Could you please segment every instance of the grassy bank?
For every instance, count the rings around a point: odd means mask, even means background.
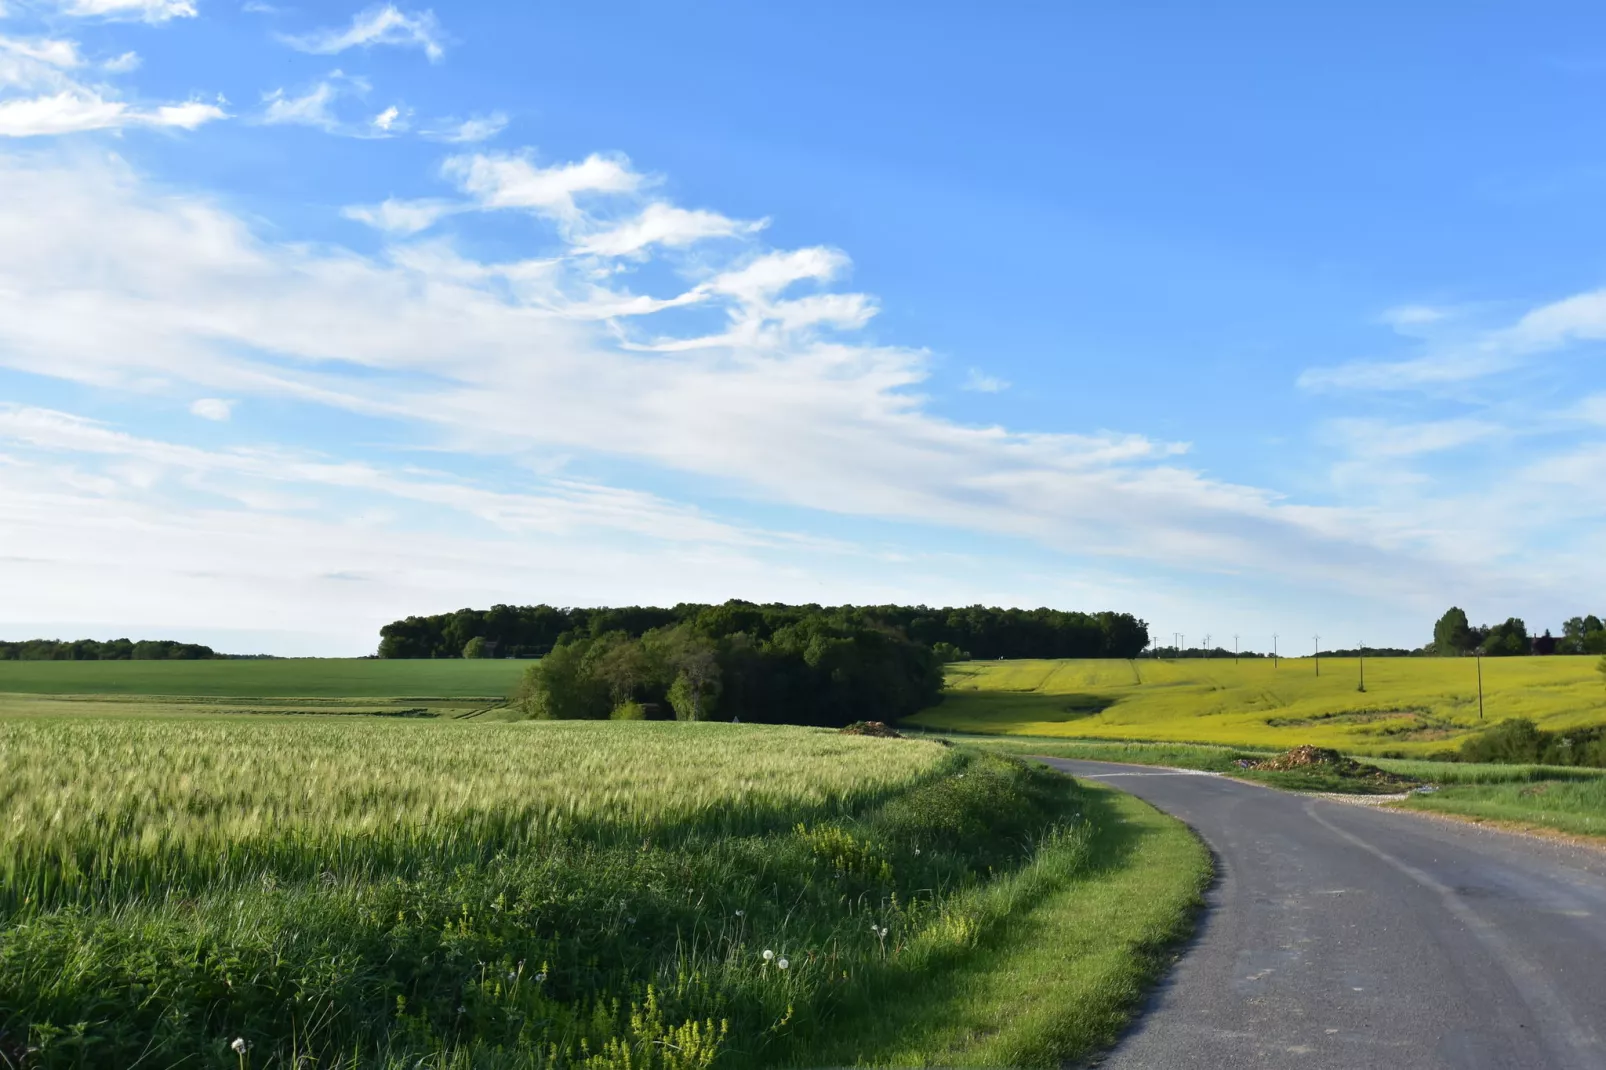
[[[709,724],[481,724],[428,721],[84,720],[0,720],[0,1055],[38,1067],[132,1065],[361,1067],[745,1067],[837,1061],[1052,1065],[1108,1041],[1186,920],[1207,871],[1203,850],[1180,826],[1139,803],[994,755],[922,742],[854,738],[824,731]],[[250,1044],[244,1061],[229,1047],[236,1037]]]
[[[912,722],[934,730],[1028,736],[1209,744],[1281,750],[1308,743],[1357,754],[1418,756],[1453,750],[1462,738],[1504,718],[1527,717],[1545,729],[1560,730],[1606,722],[1606,690],[1593,657],[1483,658],[1484,720],[1480,721],[1476,666],[1471,658],[1402,658],[1366,660],[1365,691],[1359,690],[1361,664],[1355,659],[1322,659],[1319,677],[1313,660],[1270,660],[1188,659],[1177,661],[1016,661],[960,663],[950,667],[944,703],[919,714]]]

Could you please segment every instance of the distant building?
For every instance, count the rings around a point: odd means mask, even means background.
[[[1538,656],[1545,656],[1554,655],[1556,651],[1557,641],[1547,629],[1542,636],[1531,638],[1531,654]]]

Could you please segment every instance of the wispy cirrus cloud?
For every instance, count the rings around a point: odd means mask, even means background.
[[[1388,392],[1440,390],[1494,376],[1522,366],[1535,357],[1564,349],[1576,343],[1606,340],[1606,288],[1581,293],[1531,309],[1507,326],[1456,332],[1444,337],[1428,336],[1425,355],[1401,360],[1365,360],[1305,370],[1297,381],[1302,388],[1314,391],[1369,391]],[[1443,310],[1407,305],[1387,321],[1400,330],[1434,325],[1450,317]]]
[[[699,260],[700,277],[677,291],[632,294],[620,278],[596,274],[592,255],[511,261],[475,260],[445,241],[392,247],[375,257],[268,240],[205,199],[155,194],[137,175],[113,170],[60,169],[12,161],[0,175],[14,198],[0,234],[0,360],[10,366],[119,390],[170,382],[207,395],[298,400],[392,421],[451,454],[541,458],[580,451],[697,475],[747,498],[836,514],[939,525],[1031,540],[1055,550],[1208,569],[1255,568],[1309,582],[1346,583],[1360,569],[1389,576],[1403,599],[1430,587],[1458,558],[1434,559],[1437,534],[1360,510],[1289,504],[1262,488],[1216,480],[1180,463],[1185,445],[1120,433],[1034,433],[968,425],[933,415],[918,392],[931,371],[926,354],[852,337],[876,307],[869,296],[830,289],[850,267],[841,251],[740,249]],[[504,158],[461,161],[449,170],[492,205],[527,207],[553,222],[557,240],[577,249],[605,218],[629,217],[613,202],[598,216],[584,206],[593,195],[627,203],[643,196],[644,181],[621,156],[541,168]],[[725,323],[712,334],[653,319],[671,307]],[[63,284],[89,247],[100,265],[93,291]]]
[[[221,104],[194,100],[178,103],[138,104],[123,100],[113,87],[85,81],[81,72],[90,66],[76,41],[56,38],[27,38],[0,36],[0,137],[44,137],[90,131],[119,129],[136,126],[192,130],[206,123],[228,117]],[[100,68],[110,74],[129,68],[120,58]]]
[[[428,229],[445,216],[464,210],[464,206],[457,202],[438,199],[426,199],[406,200],[390,198],[375,205],[348,206],[341,211],[345,217],[366,224],[384,232],[397,235],[412,235]]]
[[[349,27],[342,29],[326,28],[299,35],[279,35],[279,40],[296,50],[319,55],[334,55],[353,48],[371,48],[377,46],[421,49],[432,63],[444,58],[444,35],[432,10],[405,12],[390,3],[369,8],[357,14]]]
[[[394,104],[367,118],[346,118],[340,114],[340,101],[364,98],[372,90],[367,80],[336,70],[295,94],[279,87],[263,95],[263,109],[256,119],[262,125],[307,126],[333,135],[360,138],[388,138],[406,131],[410,127],[411,111]]]
[[[474,116],[464,120],[449,119],[440,121],[428,129],[421,131],[422,136],[433,140],[451,144],[474,144],[494,138],[506,128],[510,118],[503,112],[493,112],[482,116]]]
[[[999,393],[1008,389],[1011,385],[1008,381],[986,374],[975,368],[970,368],[962,389],[973,392],[988,393]]]
[[[194,18],[198,12],[192,0],[67,0],[59,5],[61,11],[66,14],[81,17],[114,20],[139,21],[154,24],[161,24],[176,18]]]

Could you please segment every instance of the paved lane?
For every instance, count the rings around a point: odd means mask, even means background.
[[[1047,760],[1054,767],[1134,793],[1192,825],[1215,851],[1220,875],[1199,935],[1138,1025],[1102,1065],[1117,1070],[1186,1068],[1296,1068],[1318,1070],[1461,1068],[1606,1069],[1606,854],[1405,814],[1287,794],[1218,777],[1096,762]]]

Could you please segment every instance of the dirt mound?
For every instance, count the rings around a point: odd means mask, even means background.
[[[846,726],[838,730],[843,734],[900,739],[905,737],[890,726],[883,722],[875,721],[861,721]]]
[[[1247,768],[1269,771],[1322,773],[1351,780],[1362,780],[1378,785],[1405,788],[1418,783],[1413,778],[1405,777],[1351,759],[1332,749],[1306,745],[1297,747],[1279,756],[1248,764]]]
[[[1282,755],[1255,763],[1253,768],[1283,771],[1306,768],[1312,766],[1326,766],[1335,767],[1333,771],[1337,771],[1347,766],[1359,766],[1360,764],[1344,757],[1340,752],[1332,749],[1306,745],[1294,748]]]

